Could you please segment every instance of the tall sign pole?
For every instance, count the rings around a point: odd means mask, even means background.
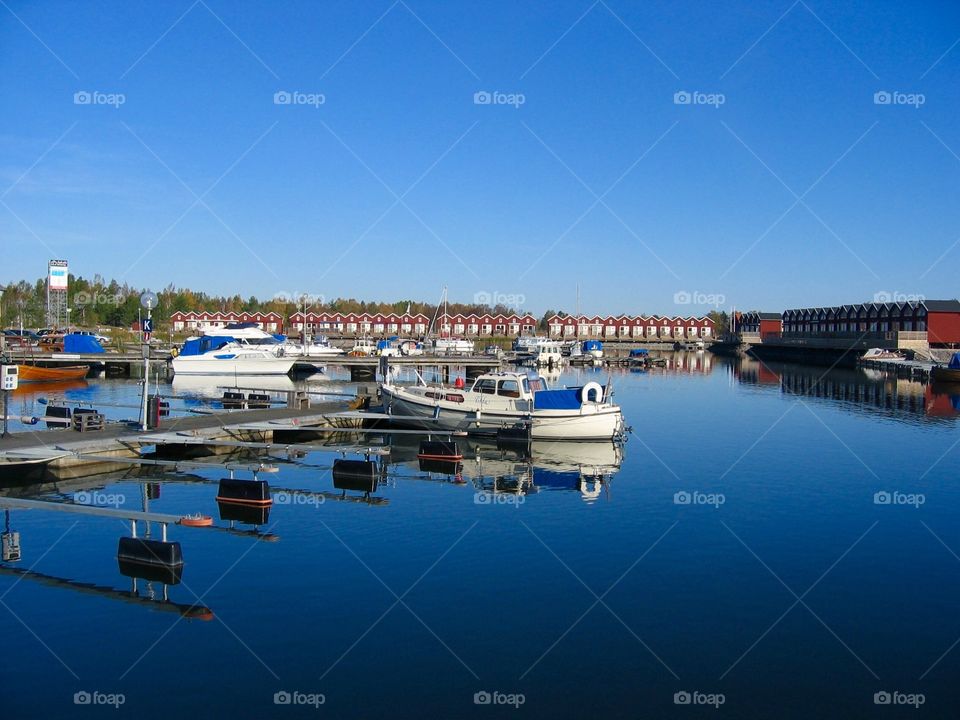
[[[140,419],[141,430],[146,431],[147,427],[149,384],[150,339],[153,328],[152,323],[152,309],[157,303],[157,297],[155,293],[146,290],[140,297],[141,306],[147,310],[147,317],[141,321],[142,344],[141,345],[144,364],[144,372]]]

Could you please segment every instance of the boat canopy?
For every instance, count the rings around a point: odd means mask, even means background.
[[[534,410],[563,410],[576,409],[580,408],[582,404],[579,398],[578,389],[561,389],[557,390],[543,390],[534,393]]]
[[[63,340],[63,351],[67,353],[104,353],[105,351],[96,338],[90,335],[84,335],[72,333],[64,335]]]
[[[960,353],[954,353],[949,362],[948,368],[954,370],[960,370]]]
[[[603,345],[601,341],[597,340],[588,340],[583,343],[582,348],[583,351],[588,352],[598,350],[602,350]]]
[[[645,357],[649,355],[649,351],[647,349],[639,348],[630,350],[629,357]]]
[[[195,356],[204,354],[212,350],[218,349],[231,342],[236,342],[233,337],[224,335],[214,336],[206,335],[201,337],[188,339],[181,350],[178,356]]]

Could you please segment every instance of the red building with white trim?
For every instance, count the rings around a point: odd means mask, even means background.
[[[170,315],[171,327],[174,332],[183,331],[191,331],[204,332],[214,329],[222,328],[228,324],[235,323],[256,323],[263,331],[271,333],[283,333],[283,317],[277,312],[254,312],[192,311],[188,312],[178,311]]]
[[[716,323],[708,317],[626,316],[567,316],[554,315],[547,319],[547,330],[550,337],[564,340],[573,339],[629,340],[642,341],[687,341],[713,338]]]
[[[375,336],[402,335],[422,336],[426,334],[431,320],[422,313],[385,314],[375,313],[347,314],[323,311],[306,313],[306,327],[313,334],[371,335]],[[509,337],[536,332],[537,320],[532,315],[474,314],[452,314],[438,319],[436,331],[441,335],[467,337]],[[304,314],[299,311],[290,316],[290,325],[293,330],[302,330],[304,325]]]

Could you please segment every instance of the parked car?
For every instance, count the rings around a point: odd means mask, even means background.
[[[102,335],[97,332],[90,330],[78,330],[80,329],[71,331],[74,334],[90,336],[94,337],[99,343],[104,344],[109,343],[110,339],[109,337]]]
[[[24,347],[35,346],[40,338],[36,334],[27,330],[7,329],[3,330],[4,342],[9,347]]]

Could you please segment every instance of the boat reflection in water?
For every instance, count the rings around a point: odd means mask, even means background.
[[[434,458],[417,458],[419,442],[407,437],[393,440],[387,459],[390,477],[415,478],[472,485],[478,492],[491,495],[527,495],[553,490],[579,492],[584,501],[593,502],[607,490],[613,477],[619,470],[623,461],[623,445],[612,441],[582,441],[578,442],[534,441],[507,442],[479,441],[473,438],[456,437],[455,441],[463,456],[463,460],[442,460]],[[409,475],[410,468],[421,474]]]
[[[175,395],[207,399],[222,399],[224,392],[233,390],[275,393],[287,393],[301,391],[323,390],[323,386],[328,380],[322,372],[303,379],[295,380],[286,375],[270,376],[246,376],[242,375],[230,376],[175,375],[172,380],[172,387]]]
[[[759,388],[777,389],[784,394],[817,399],[828,402],[844,409],[864,411],[901,419],[918,419],[955,418],[960,416],[960,386],[953,387],[937,383],[923,383],[898,377],[878,370],[862,369],[828,368],[769,362],[760,362],[750,357],[732,361],[731,371],[738,383]]]

